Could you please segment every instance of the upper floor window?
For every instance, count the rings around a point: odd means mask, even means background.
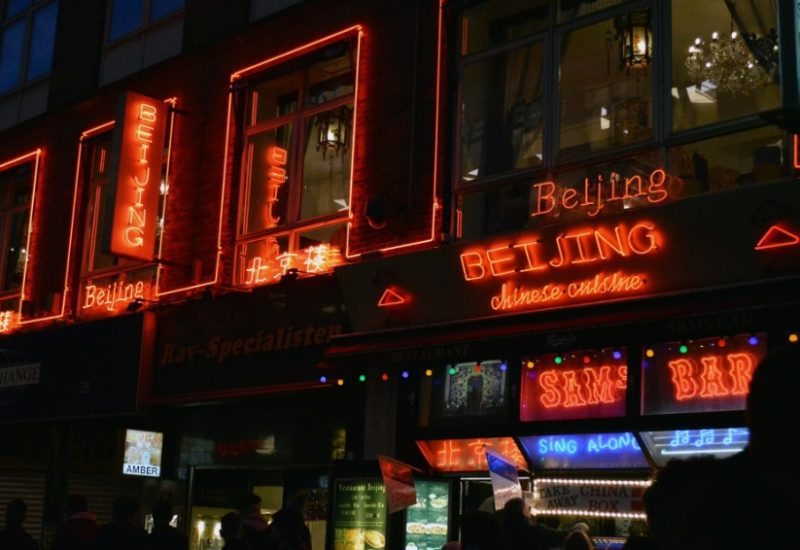
[[[8,0],[0,3],[1,14],[0,25],[0,95],[12,91],[27,83],[49,74],[52,64],[58,8],[58,1]]]
[[[19,293],[22,284],[25,265],[27,257],[27,243],[33,183],[33,162],[26,162],[0,171],[0,296]]]
[[[108,34],[108,41],[114,41],[139,30],[172,14],[181,10],[185,7],[185,0],[111,0],[110,19]]]
[[[345,246],[347,218],[349,214],[358,45],[358,38],[352,37],[329,44],[257,74],[243,82],[241,89],[245,106],[237,123],[242,136],[240,189],[235,276],[237,284],[252,285],[275,281],[293,269],[302,275],[327,271],[339,261]]]
[[[791,173],[787,134],[762,119],[759,114],[782,107],[776,0],[753,0],[749,2],[721,2],[714,0],[585,1],[581,0],[493,0],[462,3],[457,38],[458,85],[454,182],[456,197],[455,233],[466,238],[540,224],[575,219],[581,209],[550,209],[551,204],[601,197],[597,208],[583,208],[594,215],[654,204],[654,197],[634,196],[616,199],[624,182],[655,179],[671,199],[784,177]]]

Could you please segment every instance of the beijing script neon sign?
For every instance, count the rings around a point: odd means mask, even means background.
[[[102,285],[89,284],[84,287],[82,309],[87,310],[105,310],[112,312],[125,308],[129,304],[137,300],[145,300],[150,290],[151,286],[143,281],[128,282],[122,281],[116,281],[110,284],[102,286]]]

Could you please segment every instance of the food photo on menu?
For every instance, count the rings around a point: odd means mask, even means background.
[[[407,509],[406,536],[405,550],[418,550],[439,549],[447,542],[449,502],[448,491],[448,484],[440,482],[422,482],[415,482],[417,493],[417,503]]]

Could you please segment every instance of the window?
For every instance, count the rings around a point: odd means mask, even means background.
[[[141,29],[146,26],[181,10],[185,7],[185,0],[111,0],[108,35],[109,43]]]
[[[327,271],[340,261],[346,242],[346,225],[349,213],[358,39],[354,37],[328,44],[302,56],[265,70],[247,79],[235,93],[239,94],[246,106],[237,123],[242,136],[240,189],[235,272],[235,284],[252,285],[275,281],[292,270],[300,274],[312,274]]]
[[[58,1],[47,2],[30,0],[8,0],[2,5],[2,19],[0,19],[0,95],[9,92],[50,73],[52,63],[58,8]]]
[[[480,2],[463,0],[458,17],[458,32],[447,33],[458,43],[450,50],[459,69],[454,124],[456,130],[453,181],[456,199],[453,231],[460,237],[469,238],[545,224],[569,222],[601,212],[547,208],[550,202],[571,201],[580,193],[607,198],[602,214],[648,206],[662,201],[661,196],[618,201],[609,183],[653,179],[666,193],[665,201],[707,192],[730,190],[745,184],[773,182],[792,175],[788,135],[759,115],[781,108],[777,0],[722,2],[715,0],[491,0]]]

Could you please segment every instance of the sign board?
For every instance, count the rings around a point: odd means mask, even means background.
[[[145,261],[154,259],[165,133],[168,110],[167,103],[136,93],[129,92],[120,98],[114,137],[112,161],[113,165],[111,184],[113,191],[113,208],[110,234],[105,236],[108,240],[108,250],[114,255]]]
[[[643,351],[643,385],[642,414],[661,414],[734,410],[744,410],[752,374],[759,363],[765,356],[767,349],[766,334],[755,333],[732,336],[708,338],[678,342],[670,342],[646,347]]]
[[[366,550],[381,550],[386,547],[386,537],[387,515],[385,489],[383,483],[378,480],[348,480],[342,479],[336,481],[335,486],[333,520],[334,548],[358,548]]]
[[[407,508],[405,530],[405,543],[404,548],[421,550],[442,548],[448,541],[448,528],[450,504],[449,495],[449,483],[439,481],[419,481],[415,482],[417,496],[417,503]]]
[[[522,498],[522,491],[517,473],[517,468],[514,462],[495,452],[487,448],[485,451],[492,486],[495,508],[497,510],[502,510],[507,502],[514,498]]]
[[[522,366],[522,386],[520,402],[520,416],[523,421],[558,420],[590,418],[620,417],[625,414],[627,382],[627,354],[625,348],[605,348],[538,355],[524,358]]]
[[[624,432],[620,433],[607,433],[560,435],[526,436],[519,438],[535,470],[598,469],[636,469],[649,467],[641,448],[633,433]]]
[[[662,467],[672,458],[683,459],[701,456],[711,456],[722,458],[742,451],[747,445],[749,441],[749,430],[743,426],[734,428],[678,430],[662,431],[650,431],[640,432],[644,444],[657,466]]]
[[[532,511],[533,515],[560,515],[638,519],[645,519],[642,497],[646,489],[652,483],[648,481],[628,480],[595,480],[538,478],[534,480],[534,502]]]
[[[151,477],[160,477],[161,458],[163,445],[163,433],[126,429],[123,469],[122,474],[129,475]]]
[[[772,204],[800,204],[800,188],[795,181],[736,188],[730,192],[661,204],[645,210],[624,211],[567,224],[545,226],[422,251],[341,266],[336,270],[354,333],[479,319],[658,296],[679,292],[763,281],[797,275],[797,261],[800,245],[790,240],[777,247],[758,246],[776,220],[768,215]],[[401,289],[407,300],[392,307],[378,307],[387,288]],[[787,231],[800,232],[800,211],[785,215],[780,225]]]
[[[445,472],[464,472],[477,471],[488,472],[488,466],[486,458],[486,449],[495,450],[514,462],[519,469],[527,469],[527,465],[524,457],[511,437],[455,439],[437,440],[418,440],[417,445],[433,470]]]
[[[412,477],[413,468],[409,465],[385,456],[379,455],[378,459],[386,491],[388,512],[393,513],[412,505],[416,504],[417,498],[414,481]]]

